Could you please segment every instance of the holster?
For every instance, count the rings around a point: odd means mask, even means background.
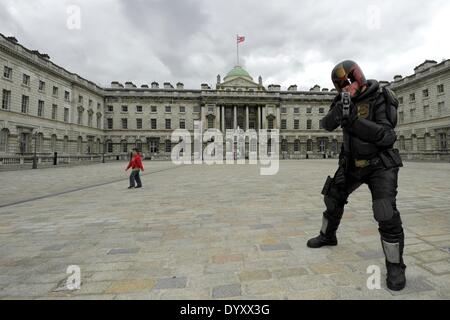
[[[396,167],[403,167],[403,163],[398,149],[390,149],[382,151],[379,155],[380,159],[383,163],[384,167],[388,169]]]
[[[332,179],[329,175],[326,180],[325,184],[322,190],[321,194],[325,196],[328,195],[333,182],[333,177]]]

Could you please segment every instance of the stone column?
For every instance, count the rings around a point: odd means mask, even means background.
[[[218,106],[216,106],[215,109],[215,127],[216,129],[220,129],[220,110]]]
[[[246,120],[245,129],[246,131],[249,130],[249,107],[247,104],[246,109],[246,118],[245,122]]]
[[[262,129],[261,113],[261,106],[257,106],[257,130]]]
[[[268,128],[268,123],[267,119],[268,111],[267,105],[266,104],[263,108],[263,124],[264,128]]]
[[[237,106],[234,106],[234,110],[233,115],[234,116],[233,125],[234,129],[238,128],[237,127]]]
[[[222,128],[221,129],[223,134],[225,131],[225,107],[223,104],[221,107],[221,113],[222,117],[221,120],[222,124]]]
[[[281,129],[281,125],[280,112],[280,106],[276,106],[276,117],[277,129]]]

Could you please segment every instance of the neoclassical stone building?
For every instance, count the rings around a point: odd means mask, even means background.
[[[325,114],[336,92],[321,88],[317,85],[308,91],[299,91],[295,84],[284,90],[278,85],[264,86],[260,75],[256,81],[241,66],[235,66],[223,79],[218,75],[214,88],[207,84],[202,84],[199,89],[186,89],[183,84],[159,83],[155,82],[138,86],[130,82],[120,83],[114,80],[109,88],[103,88],[53,63],[47,55],[24,47],[13,37],[6,37],[0,34],[0,67],[3,73],[0,79],[2,106],[0,110],[0,155],[16,155],[33,153],[35,145],[39,154],[50,154],[54,152],[69,155],[95,154],[99,153],[114,154],[125,153],[137,145],[147,157],[168,158],[173,144],[170,140],[172,130],[181,128],[193,132],[195,121],[201,121],[204,129],[216,128],[222,131],[233,128],[250,129],[280,129],[280,156],[287,159],[306,158],[320,158],[334,156],[338,153],[341,142],[341,132],[329,133],[322,129],[320,121]],[[403,100],[399,112],[400,118],[405,117],[399,126],[400,148],[414,157],[430,156],[445,158],[449,123],[448,112],[449,60],[438,64],[428,61],[417,68],[415,75],[401,79],[397,76],[395,81],[389,84]],[[405,114],[406,106],[416,106],[407,99],[413,91],[422,92],[426,86],[429,91],[428,104],[432,119],[422,118],[408,122]]]

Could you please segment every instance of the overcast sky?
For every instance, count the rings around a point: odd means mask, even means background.
[[[104,86],[115,80],[122,82],[131,81],[138,85],[155,81],[183,82],[187,88],[199,89],[201,83],[215,84],[217,74],[224,76],[236,63],[236,33],[245,36],[246,40],[240,47],[240,63],[256,80],[260,74],[266,86],[275,82],[284,88],[295,83],[302,89],[308,89],[315,84],[331,88],[330,73],[333,66],[341,60],[352,59],[360,63],[368,78],[391,80],[395,74],[407,75],[413,73],[413,68],[427,59],[439,61],[450,58],[450,42],[448,36],[450,29],[450,0],[379,0],[375,1],[345,0],[334,1],[322,0],[279,0],[273,1],[251,0],[52,0],[1,0],[0,15],[0,32],[7,36],[14,35],[24,46],[49,54],[54,62],[86,78]],[[78,20],[77,7],[81,13]]]

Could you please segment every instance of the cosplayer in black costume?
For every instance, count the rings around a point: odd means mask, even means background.
[[[378,222],[382,245],[386,260],[387,276],[386,282],[389,289],[394,290],[402,290],[406,285],[405,272],[406,267],[403,261],[404,235],[399,211],[396,206],[397,184],[399,168],[403,165],[398,152],[393,146],[397,138],[394,129],[397,123],[397,113],[398,101],[392,91],[386,88],[381,88],[378,82],[374,80],[367,80],[359,66],[354,61],[344,61],[336,66],[332,72],[332,80],[339,93],[333,102],[328,113],[322,120],[323,126],[327,131],[333,131],[339,127],[343,127],[343,142],[338,169],[333,178],[328,177],[322,192],[326,208],[323,217],[322,227],[319,236],[308,241],[307,245],[311,248],[317,248],[337,245],[336,232],[340,223],[348,197],[354,191],[362,184],[368,184],[372,197],[372,207],[375,220]],[[346,103],[342,99],[342,92],[350,94],[351,99],[349,109],[345,108]]]

